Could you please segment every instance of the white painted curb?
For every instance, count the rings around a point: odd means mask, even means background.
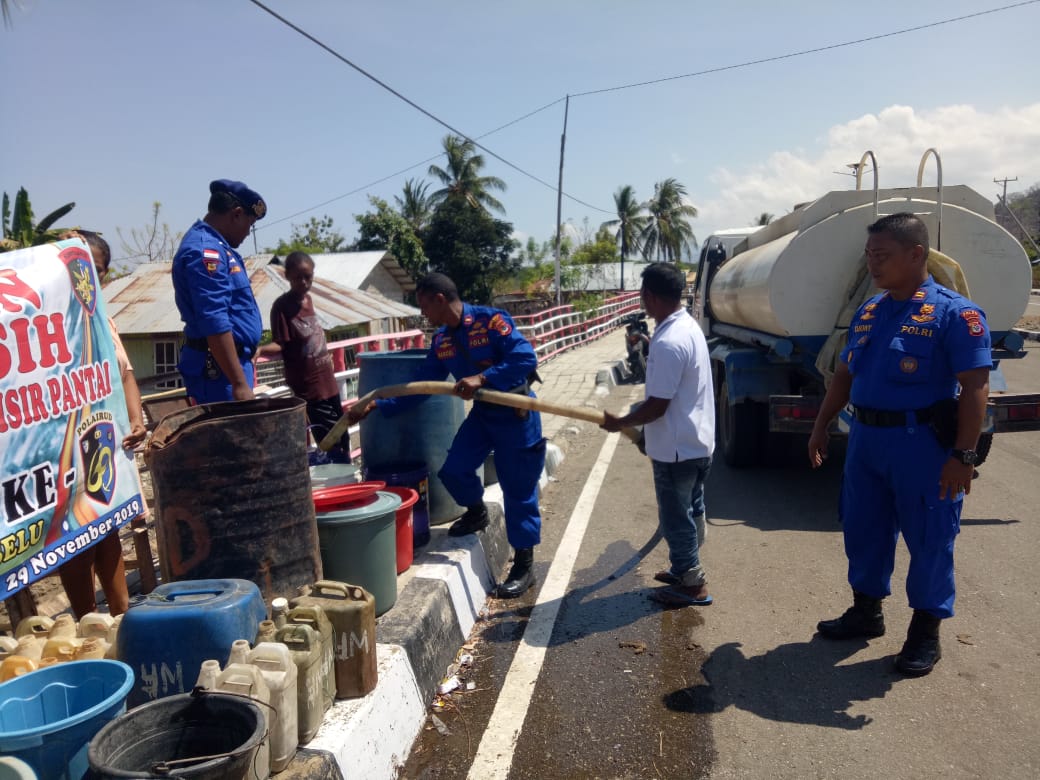
[[[363,698],[337,701],[326,714],[317,734],[305,747],[328,751],[334,756],[345,780],[373,780],[396,777],[400,768],[405,762],[426,720],[426,703],[422,701],[407,655],[401,646],[377,643],[378,684],[373,691]]]

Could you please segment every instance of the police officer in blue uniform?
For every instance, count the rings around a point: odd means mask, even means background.
[[[250,285],[249,275],[237,248],[248,235],[255,222],[266,214],[266,205],[260,195],[241,182],[222,179],[211,182],[207,215],[187,231],[174,258],[172,272],[176,303],[184,324],[185,343],[182,347],[178,367],[189,397],[197,403],[253,399],[254,359],[261,336],[263,322]]]
[[[449,534],[459,536],[484,529],[488,523],[488,512],[483,500],[483,485],[476,472],[493,449],[496,469],[503,493],[507,536],[515,552],[513,565],[504,583],[496,590],[500,599],[520,596],[533,585],[533,549],[540,541],[541,520],[538,503],[538,481],[544,465],[546,447],[539,414],[476,400],[454,439],[438,476],[456,502],[468,509],[449,529]],[[537,367],[537,358],[531,344],[520,334],[507,312],[492,308],[470,305],[460,300],[454,281],[442,273],[431,273],[418,283],[416,293],[421,311],[431,324],[438,327],[427,355],[414,380],[419,381],[442,381],[450,374],[457,379],[455,393],[468,401],[480,387],[534,397],[529,382]],[[376,409],[388,416],[421,403],[426,396],[410,396],[374,401],[364,409],[352,409],[348,414],[353,424]]]
[[[904,645],[895,660],[896,669],[910,676],[927,675],[941,656],[939,629],[941,620],[952,617],[955,593],[953,555],[964,496],[970,490],[976,456],[974,451],[984,420],[992,358],[990,336],[983,312],[968,299],[935,283],[927,272],[928,236],[925,224],[912,213],[887,215],[869,226],[865,258],[876,287],[885,291],[866,302],[851,321],[847,346],[823,402],[809,445],[810,464],[818,468],[826,457],[828,425],[851,400],[855,416],[849,437],[840,509],[854,605],[838,618],[819,622],[817,629],[824,638],[838,639],[879,637],[885,633],[881,599],[889,595],[897,538],[901,532],[911,555],[906,588],[913,615]]]

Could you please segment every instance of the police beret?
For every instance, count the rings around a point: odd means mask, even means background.
[[[245,210],[260,219],[264,217],[267,211],[266,204],[258,193],[249,188],[242,182],[224,179],[219,179],[211,182],[209,186],[210,194],[226,193],[234,197]]]

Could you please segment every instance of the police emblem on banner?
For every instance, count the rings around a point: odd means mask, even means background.
[[[115,490],[116,477],[115,464],[116,445],[114,424],[110,422],[99,422],[87,429],[80,437],[80,447],[85,474],[84,490],[87,495],[96,501],[106,504],[110,503]]]
[[[95,278],[95,270],[90,256],[86,250],[77,246],[71,246],[59,251],[59,257],[65,265],[72,282],[72,289],[76,297],[88,315],[93,315],[97,302],[97,288]]]

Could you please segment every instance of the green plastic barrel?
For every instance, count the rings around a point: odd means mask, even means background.
[[[362,587],[374,596],[376,616],[381,615],[395,605],[397,594],[396,535],[396,511],[401,503],[401,498],[393,493],[378,491],[371,497],[336,510],[316,513],[320,552],[325,578]]]

